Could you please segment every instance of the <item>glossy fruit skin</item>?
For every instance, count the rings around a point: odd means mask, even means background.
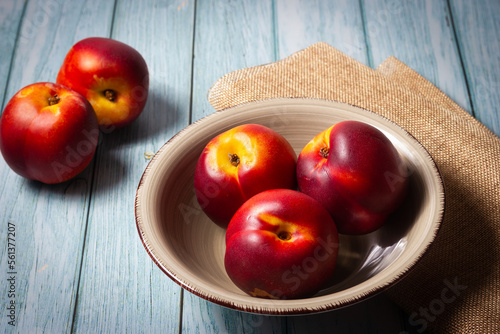
[[[393,144],[380,130],[366,123],[355,121],[344,121],[336,124],[319,134],[306,145],[299,155],[297,166],[297,174],[299,189],[322,203],[332,216],[337,225],[339,233],[355,235],[364,234],[374,231],[383,225],[389,215],[400,206],[408,190],[408,171],[406,166]],[[328,152],[326,158],[324,152]]]
[[[89,164],[93,157],[98,143],[99,132],[97,120],[93,109],[89,102],[80,94],[66,87],[54,83],[42,82],[28,85],[16,93],[7,104],[3,112],[0,122],[0,149],[5,160],[11,169],[23,177],[49,184],[58,183],[71,179],[81,172]]]
[[[56,82],[71,88],[86,97],[92,105],[96,113],[101,130],[109,132],[115,129],[123,127],[131,123],[142,113],[147,101],[149,86],[149,71],[145,60],[139,52],[127,44],[109,38],[91,37],[77,42],[68,52],[59,71]]]
[[[312,198],[298,191],[283,189],[275,189],[259,193],[243,204],[233,217],[226,232],[226,249],[224,261],[226,272],[234,284],[251,296],[276,299],[290,299],[310,297],[320,290],[332,277],[337,260],[339,241],[336,226],[330,215],[322,205]]]
[[[211,220],[221,227],[226,228],[233,215],[244,202],[256,194],[265,190],[279,188],[296,189],[296,154],[289,142],[277,132],[267,127],[256,124],[244,124],[233,128],[218,135],[207,144],[200,156],[196,166],[194,178],[194,186],[197,199],[201,207]]]

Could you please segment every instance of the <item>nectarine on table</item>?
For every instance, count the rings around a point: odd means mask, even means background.
[[[90,101],[95,111],[101,130],[109,132],[117,128],[123,127],[133,122],[142,112],[147,101],[149,86],[149,71],[145,60],[137,50],[126,44],[110,38],[93,37],[82,40],[73,45],[67,54],[57,76],[57,83],[64,85],[77,91]]]
[[[71,179],[81,172],[91,161],[97,147],[99,132],[96,116],[90,103],[80,94],[62,85],[46,82],[42,82],[29,85],[23,88],[14,95],[6,105],[0,121],[0,149],[7,164],[18,174],[26,178],[40,181],[49,184],[62,182]]]

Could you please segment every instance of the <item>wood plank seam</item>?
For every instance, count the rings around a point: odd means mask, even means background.
[[[360,13],[363,31],[364,38],[365,42],[367,61],[368,59],[368,63],[367,65],[372,68],[373,68],[373,55],[371,51],[371,45],[367,30],[367,23],[366,12],[364,2],[363,0],[359,0]]]
[[[26,1],[25,0],[23,7],[20,19],[16,30],[16,34],[12,51],[12,54],[10,60],[9,67],[7,75],[6,82],[3,94],[2,103],[1,101],[2,110],[3,110],[9,98],[7,95],[13,64],[15,58],[16,52],[17,46],[18,48],[19,39],[21,31],[22,23],[24,19],[28,2]]]
[[[89,198],[87,203],[86,218],[80,260],[80,268],[78,272],[75,295],[75,300],[72,317],[70,333],[74,333],[75,328],[79,297],[81,280],[82,276],[86,245],[87,245],[88,228],[90,221],[90,216],[91,206],[93,199],[94,185],[96,177],[97,172],[96,172],[98,164],[97,162],[100,155],[100,147],[99,143],[98,143],[92,163],[89,183],[90,185],[89,194]],[[112,15],[108,36],[112,38],[114,24],[114,20],[116,15],[117,0],[114,0],[113,10]],[[98,135],[102,137],[102,133]]]
[[[476,118],[475,107],[475,101],[472,99],[470,85],[470,77],[466,69],[464,61],[462,48],[459,41],[459,37],[457,31],[454,20],[454,16],[450,2],[450,0],[446,0],[447,8],[447,13],[449,17],[450,23],[450,28],[453,34],[454,42],[460,62],[462,71],[465,79],[465,84],[467,92],[471,110],[470,111],[471,115]]]

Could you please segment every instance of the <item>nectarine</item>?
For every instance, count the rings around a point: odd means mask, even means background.
[[[134,121],[142,112],[147,101],[149,85],[149,71],[145,60],[137,50],[126,44],[110,38],[92,37],[77,42],[68,52],[59,71],[57,78],[57,83],[64,85],[77,91],[90,101],[95,111],[101,130],[108,132],[127,125]]]
[[[195,169],[194,184],[197,199],[204,212],[218,225],[225,228],[238,208],[247,200],[254,195],[265,190],[279,188],[296,189],[296,154],[288,141],[277,132],[267,127],[256,124],[246,124],[238,126],[218,135],[207,144],[200,156]]]
[[[95,113],[88,101],[80,94],[62,85],[44,82],[27,85],[15,94],[7,104],[2,115],[0,127],[0,149],[8,165],[18,174],[26,178],[40,181],[46,183],[58,183],[71,179],[79,173],[89,164],[93,157],[97,146],[99,133],[98,125]]]
[[[402,203],[408,188],[408,175],[407,168],[398,152],[390,140],[380,130],[366,123],[355,121],[343,121],[332,126],[315,137],[304,147],[299,156],[297,164],[297,173],[299,190],[311,196],[323,204],[330,213],[337,225],[339,233],[348,234],[364,234],[375,230],[382,226],[388,216]]]
[[[252,296],[276,299],[285,299],[310,297],[320,290],[332,276],[336,265],[339,243],[337,230],[334,222],[325,208],[316,200],[298,191],[285,189],[274,189],[259,193],[245,202],[230,221],[226,234],[226,249],[224,261],[226,271],[233,282],[241,289]]]

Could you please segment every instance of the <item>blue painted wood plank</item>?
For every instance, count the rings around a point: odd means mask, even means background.
[[[130,45],[140,52],[146,60],[150,74],[150,87],[148,100],[144,111],[136,121],[127,127],[104,135],[98,152],[80,286],[74,328],[77,333],[99,332],[108,333],[177,333],[179,328],[181,288],[164,274],[149,257],[140,240],[135,223],[134,208],[136,190],[144,170],[149,161],[144,154],[148,152],[155,152],[173,135],[189,124],[189,118],[194,2],[180,1],[131,1],[117,1],[112,37]]]
[[[363,1],[364,16],[371,61],[371,66],[376,67],[391,55],[405,63],[438,87],[464,109],[470,112],[471,108],[467,88],[453,31],[451,24],[446,0],[406,1],[376,0],[377,1]]]
[[[207,102],[207,93],[213,83],[222,76],[229,72],[243,68],[268,63],[276,60],[274,47],[272,2],[262,1],[248,1],[210,0],[210,1],[197,1],[196,28],[195,39],[193,85],[192,108],[192,120],[194,121],[213,112],[213,107]]]
[[[475,117],[495,133],[500,136],[500,35],[500,2],[496,0],[467,1],[453,0],[450,5],[453,21],[469,87]]]
[[[277,333],[281,333],[286,329],[285,317],[273,316],[268,316],[246,313],[219,306],[202,300],[198,297],[184,291],[184,310],[182,328],[182,333]]]
[[[14,49],[19,33],[21,20],[25,7],[25,3],[14,0],[5,0],[0,3],[0,50],[3,50],[0,54],[0,101],[2,109],[9,99],[10,98],[4,95],[8,80],[13,56]]]
[[[344,0],[332,2],[327,1],[293,0],[276,0],[276,33],[278,48],[278,55],[280,59],[318,42],[325,42],[364,64],[368,64],[367,50],[360,4],[356,1]]]
[[[22,179],[11,171],[2,159],[0,166],[0,174],[2,191],[0,195],[1,211],[2,233],[7,232],[7,223],[10,222],[16,225],[16,239],[15,296],[8,301],[15,300],[16,323],[14,328],[6,325],[6,319],[2,310],[1,327],[4,331],[21,333],[42,332],[58,333],[70,331],[72,324],[87,217],[90,189],[90,183],[92,168],[88,168],[75,179],[58,185],[47,185]],[[79,26],[85,25],[88,33],[99,34],[97,28],[104,29],[111,21],[113,7],[99,1],[79,2],[64,2],[53,0],[46,1],[32,0],[27,3],[19,32],[6,94],[9,98],[23,86],[39,81],[55,81],[57,72],[67,51],[73,43],[73,37]],[[2,282],[6,271],[5,238],[2,238],[1,256]],[[8,295],[0,295],[2,308],[6,305]]]
[[[22,15],[25,7],[24,3],[14,0],[9,1],[5,1],[0,4],[1,9],[0,14],[0,48],[2,51],[0,54],[0,100],[2,111],[5,106],[11,97],[6,91],[11,69],[14,53],[17,38],[19,34]],[[0,158],[0,175],[3,182],[0,183],[0,208],[3,208],[0,212],[0,221],[6,224],[10,210],[16,202],[17,196],[13,196],[11,189],[19,189],[21,185],[22,180],[8,168],[4,160]],[[5,247],[0,248],[0,254],[4,255]],[[0,260],[5,260],[3,256]]]

